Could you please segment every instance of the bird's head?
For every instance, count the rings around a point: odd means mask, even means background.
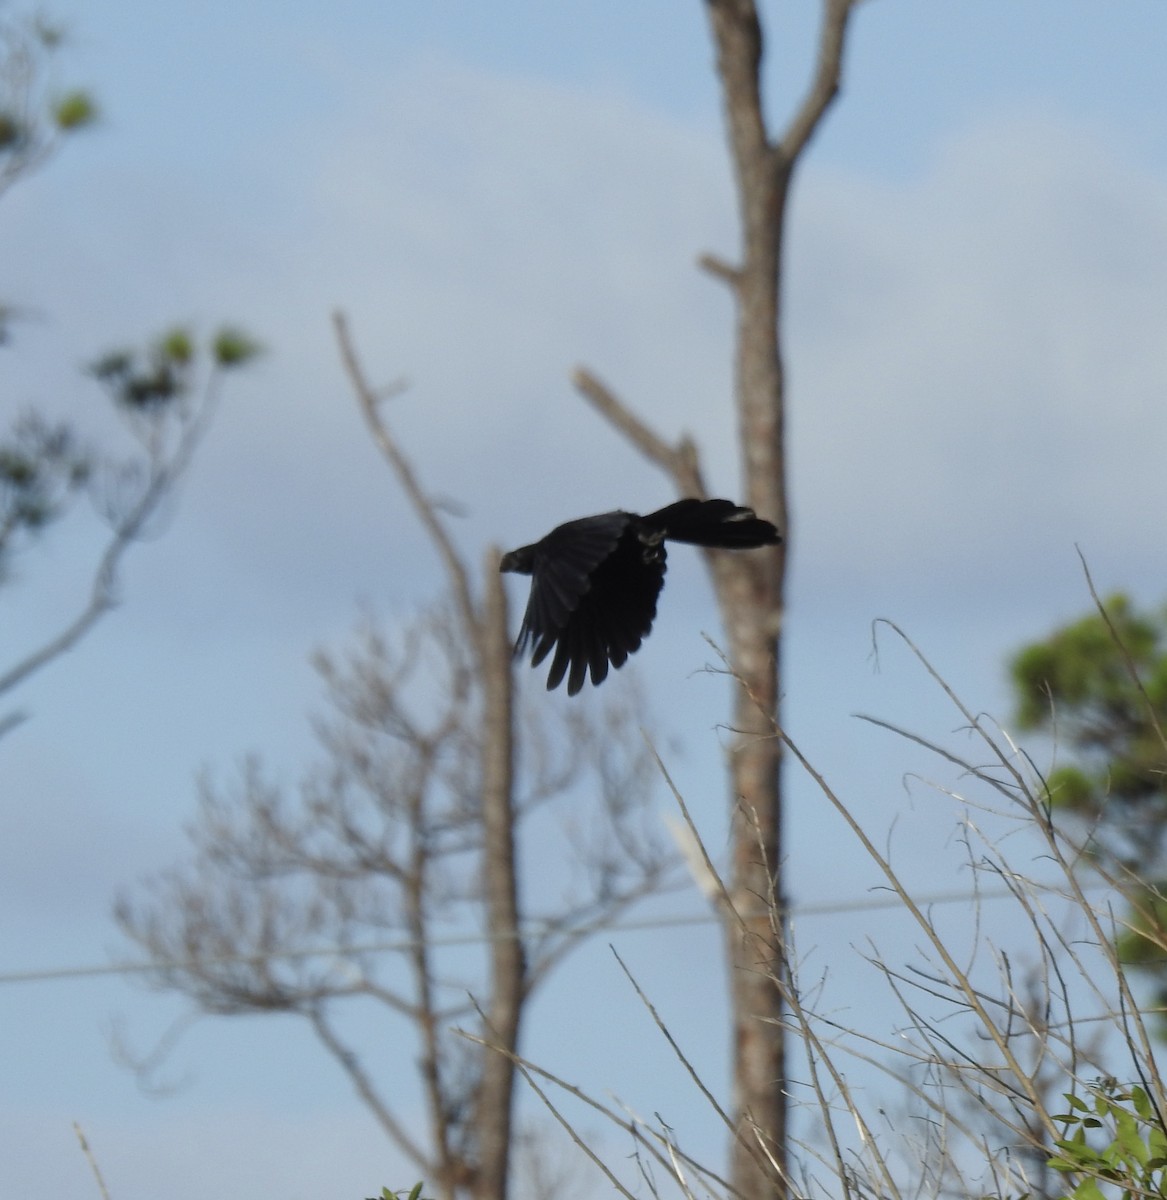
[[[500,571],[531,575],[533,570],[535,546],[531,545],[507,552],[502,557],[500,563]]]

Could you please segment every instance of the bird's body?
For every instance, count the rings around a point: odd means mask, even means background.
[[[607,677],[609,665],[619,669],[650,631],[666,569],[665,540],[716,548],[745,549],[778,543],[781,539],[775,526],[730,501],[686,499],[646,516],[617,511],[568,522],[554,529],[538,542],[504,554],[500,570],[532,575],[531,594],[515,649],[516,655],[533,646],[532,664],[537,666],[555,649],[547,685],[552,690],[567,676],[569,695],[580,691],[589,672],[594,686]]]

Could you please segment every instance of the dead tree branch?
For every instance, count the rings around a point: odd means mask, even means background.
[[[763,32],[755,0],[705,0],[722,95],[741,229],[740,260],[732,266],[707,254],[700,259],[701,268],[729,285],[736,307],[735,402],[746,504],[778,525],[786,541],[778,548],[748,556],[706,555],[727,635],[732,672],[739,681],[731,726],[737,734],[731,760],[730,809],[733,816],[733,872],[727,889],[734,918],[725,921],[734,1021],[734,1105],[742,1134],[735,1140],[734,1185],[749,1200],[768,1200],[786,1194],[785,1069],[781,994],[771,981],[782,976],[782,952],[764,898],[773,894],[781,911],[781,742],[772,735],[780,694],[780,640],[790,536],[786,481],[785,388],[780,336],[782,262],[787,203],[793,171],[839,90],[847,27],[858,0],[824,0],[816,67],[811,84],[780,137],[769,133],[762,94]],[[576,369],[573,382],[593,407],[651,462],[666,472],[681,495],[705,496],[696,447],[686,438],[674,447],[585,369]]]

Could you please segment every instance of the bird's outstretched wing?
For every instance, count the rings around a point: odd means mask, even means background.
[[[593,570],[589,586],[557,638],[547,685],[552,690],[568,675],[568,694],[575,695],[582,687],[589,671],[594,686],[607,677],[609,664],[619,669],[651,630],[666,569],[665,550],[659,541],[645,543],[633,525],[629,525],[608,555]],[[544,656],[536,651],[535,664]]]
[[[530,644],[534,646],[533,661],[536,665],[545,658],[594,582],[593,575],[597,568],[615,549],[629,522],[629,514],[613,512],[570,522],[558,527],[530,549],[532,583],[530,596],[516,645],[516,653],[523,653]]]

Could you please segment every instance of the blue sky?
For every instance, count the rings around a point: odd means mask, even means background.
[[[701,251],[734,252],[733,208],[701,4],[643,3],[75,3],[54,6],[74,34],[60,74],[97,92],[104,121],[0,205],[4,298],[39,312],[1,359],[3,420],[31,401],[73,418],[114,447],[119,433],[75,368],[112,344],[137,342],[173,322],[241,321],[268,345],[267,357],[235,382],[166,530],[129,561],[122,605],[81,648],[33,681],[15,700],[31,719],[3,741],[0,973],[101,963],[125,954],[109,914],[115,892],[180,856],[200,768],[224,771],[255,750],[287,781],[311,755],[308,715],[321,701],[307,658],[317,645],[341,645],[365,609],[392,626],[436,594],[438,567],[366,436],[338,365],[328,315],[345,308],[372,377],[413,384],[392,409],[396,429],[431,488],[464,504],[456,535],[472,562],[489,543],[517,544],[581,513],[664,504],[668,487],[586,410],[568,383],[575,363],[594,368],[666,434],[695,433],[718,492],[738,490],[728,397],[731,323],[727,298],[692,266]],[[1160,600],[1167,373],[1167,136],[1161,70],[1167,11],[1159,2],[869,1],[854,20],[843,92],[798,176],[786,283],[794,522],[787,709],[791,731],[880,835],[889,828],[920,889],[952,887],[952,808],[903,785],[922,760],[851,717],[865,709],[942,736],[958,724],[903,653],[870,654],[870,621],[895,618],[930,652],[974,708],[1006,709],[1001,662],[1012,648],[1088,605],[1076,543],[1102,587]],[[0,985],[0,1195],[81,1194],[91,1185],[70,1128],[83,1122],[116,1196],[358,1196],[408,1180],[345,1085],[293,1021],[201,1021],[169,1065],[183,1086],[167,1100],[144,1096],[110,1052],[111,1027],[143,1046],[183,1010],[173,1001],[120,978]],[[701,674],[717,615],[699,570],[675,554],[656,630],[635,664],[661,724],[683,748],[676,772],[714,846],[724,843],[718,739],[722,685]],[[683,1091],[599,943],[571,964],[536,1004],[528,1051],[651,1112],[654,1079]],[[622,934],[619,943],[717,1079],[722,1068],[720,955],[711,931]],[[19,585],[2,593],[4,646],[23,647],[67,611],[100,542],[82,513],[23,562]],[[803,780],[791,777],[789,888],[805,905],[864,894],[873,876]],[[799,943],[832,971],[845,1008],[865,985],[853,942],[905,936],[888,916],[805,919]],[[768,4],[770,104],[779,114],[807,76],[815,3]],[[390,1068],[409,1049],[371,1028]]]

